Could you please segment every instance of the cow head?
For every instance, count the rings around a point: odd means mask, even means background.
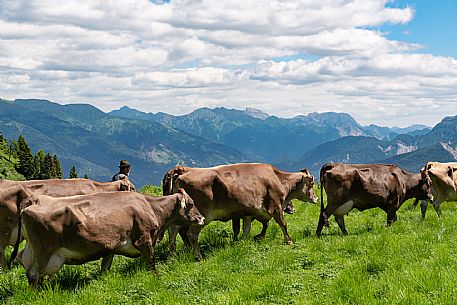
[[[422,167],[420,171],[421,177],[422,179],[426,179],[427,175],[428,177],[429,170],[433,167],[433,163],[431,162],[427,162],[424,167]]]
[[[167,172],[164,176],[162,182],[163,194],[164,196],[173,194],[178,192],[179,185],[175,182],[179,176],[183,174],[187,171],[186,167],[182,166],[176,166],[175,168]]]
[[[314,192],[314,178],[311,174],[310,176],[308,169],[304,169],[300,171],[302,172],[303,178],[301,182],[300,190],[296,199],[298,199],[304,202],[309,202],[315,204],[317,203],[318,199]]]
[[[184,189],[180,188],[178,191],[179,196],[176,205],[177,214],[180,215],[174,220],[179,224],[184,225],[195,224],[200,225],[204,225],[205,218],[201,214],[199,210],[195,207],[193,199],[186,193]]]
[[[169,170],[164,176],[162,182],[162,192],[164,196],[173,194],[172,193],[173,181],[172,182],[173,176],[173,174],[174,170]]]
[[[126,177],[122,179],[120,179],[120,191],[135,191],[135,187],[133,183]]]
[[[432,191],[434,195],[439,195],[440,197],[449,192],[454,192],[456,188],[457,180],[456,174],[457,172],[457,167],[455,167],[456,163],[452,162],[450,163],[428,162],[424,168],[421,172],[421,176],[424,180],[427,178],[431,180],[433,186]]]
[[[434,198],[431,187],[432,182],[431,178],[427,175],[422,175],[421,173],[421,177],[418,184],[417,190],[418,190],[416,195],[415,196],[416,200],[415,204],[416,204],[418,200],[426,200],[433,201]]]

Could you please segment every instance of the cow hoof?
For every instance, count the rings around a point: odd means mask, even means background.
[[[285,243],[288,245],[292,245],[295,243],[291,240],[287,240]]]
[[[255,241],[259,241],[264,239],[265,237],[265,235],[257,234],[259,235],[255,235],[254,238]]]

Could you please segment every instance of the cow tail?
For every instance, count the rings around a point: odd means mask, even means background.
[[[320,177],[320,197],[321,201],[320,208],[320,212],[325,222],[326,218],[325,212],[324,199],[323,194],[324,184],[324,180],[325,174],[321,168]]]
[[[17,238],[16,242],[14,246],[14,249],[11,255],[10,259],[8,263],[8,268],[11,269],[11,267],[18,253],[19,247],[22,240],[22,211],[29,206],[33,205],[35,202],[32,198],[27,198],[20,203],[19,208],[18,225]]]
[[[329,225],[328,218],[328,217],[325,212],[324,199],[323,193],[324,191],[325,180],[325,176],[328,170],[331,170],[333,167],[333,165],[328,163],[329,164],[325,164],[321,169],[320,174],[321,194],[320,192],[321,197],[321,201],[320,210],[322,216],[324,220],[324,224],[327,226]]]
[[[11,255],[10,259],[8,263],[8,268],[11,269],[11,267],[18,253],[20,242],[21,244],[21,238],[22,232],[21,234],[22,220],[22,212],[19,216],[18,220],[18,224],[17,239],[15,245],[14,244],[14,249]]]

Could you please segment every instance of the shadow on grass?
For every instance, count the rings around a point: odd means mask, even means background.
[[[44,283],[43,288],[48,288],[54,290],[74,291],[85,287],[94,281],[98,280],[103,274],[100,270],[98,266],[96,267],[92,265],[90,268],[87,268],[87,263],[79,266],[66,266],[53,276],[46,281],[45,279]]]
[[[2,304],[6,303],[6,301],[14,295],[13,289],[12,289],[11,285],[3,285],[3,282],[2,285],[0,287],[0,304]]]
[[[130,258],[124,261],[118,269],[121,274],[126,275],[131,275],[138,272],[145,271],[149,270],[146,261],[141,257],[137,258]],[[163,241],[155,246],[154,251],[156,263],[160,263],[168,261],[170,257],[169,246],[169,242]]]

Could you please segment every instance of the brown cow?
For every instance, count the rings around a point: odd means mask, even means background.
[[[176,167],[168,173],[169,179],[162,185],[170,192],[175,192],[179,188],[184,188],[189,195],[193,198],[198,209],[206,219],[205,225],[214,220],[226,221],[247,216],[252,216],[263,224],[262,232],[255,238],[264,238],[269,220],[273,217],[281,228],[286,242],[291,243],[283,213],[285,206],[293,199],[316,203],[318,199],[313,192],[314,177],[305,172],[290,173],[279,170],[273,166],[268,164],[240,163],[240,164],[225,165],[208,168],[193,168],[181,166]],[[191,226],[186,233],[189,242],[198,258],[202,258],[198,245],[198,236],[203,226]],[[171,251],[175,251],[176,228],[170,228],[169,233]],[[181,230],[182,236],[186,230]]]
[[[173,193],[173,189],[170,189],[173,174],[176,179],[177,175],[174,174],[174,170],[171,170],[165,174],[162,181],[162,187],[163,185],[162,191],[164,196],[169,195]],[[253,218],[252,216],[246,216],[242,217],[243,221],[243,226],[242,239],[246,238],[250,231],[251,225]],[[236,217],[232,219],[232,223],[233,237],[234,241],[237,241],[241,226],[240,227],[240,222],[241,218]],[[285,212],[289,214],[294,214],[294,206],[290,200],[284,209],[284,213]],[[188,228],[184,228],[178,232],[186,244],[189,245],[189,243],[186,234]],[[304,172],[309,175],[308,169],[304,169]]]
[[[335,218],[344,236],[348,234],[344,222],[344,215],[348,214],[351,209],[355,208],[361,211],[367,209],[379,207],[387,213],[387,225],[389,226],[397,220],[396,212],[407,199],[416,198],[416,200],[433,198],[430,188],[430,180],[422,178],[420,174],[414,174],[403,170],[397,166],[386,164],[354,164],[328,163],[321,168],[320,177],[322,188],[326,190],[328,203],[324,209],[322,190],[321,191],[321,210],[316,235],[320,237],[323,226],[328,224],[328,217],[335,214]]]
[[[438,162],[428,162],[421,172],[422,176],[429,176],[432,182],[431,188],[434,198],[431,202],[439,218],[441,218],[442,214],[440,206],[443,201],[457,201],[457,162],[442,163]],[[421,211],[422,217],[424,220],[428,204],[428,201],[421,201]]]
[[[63,264],[80,264],[111,255],[123,255],[129,257],[137,257],[142,256],[147,262],[151,271],[156,271],[154,252],[154,246],[162,231],[171,224],[187,225],[192,224],[203,225],[205,219],[194,206],[193,201],[181,188],[176,195],[157,197],[130,192],[111,193],[101,193],[60,198],[56,198],[42,195],[29,197],[23,203],[23,209],[21,216],[23,234],[28,241],[23,254],[23,262],[28,280],[30,285],[37,285],[45,275],[51,275],[59,271]]]
[[[88,179],[52,179],[48,180],[16,181],[0,180],[0,268],[7,268],[6,261],[4,255],[4,249],[9,245],[13,246],[17,238],[19,207],[20,202],[24,199],[21,191],[21,187],[28,191],[38,195],[46,195],[56,197],[62,197],[74,195],[80,195],[101,192],[129,190],[133,185],[127,180],[121,180],[114,182],[109,182],[105,183],[93,181]]]

